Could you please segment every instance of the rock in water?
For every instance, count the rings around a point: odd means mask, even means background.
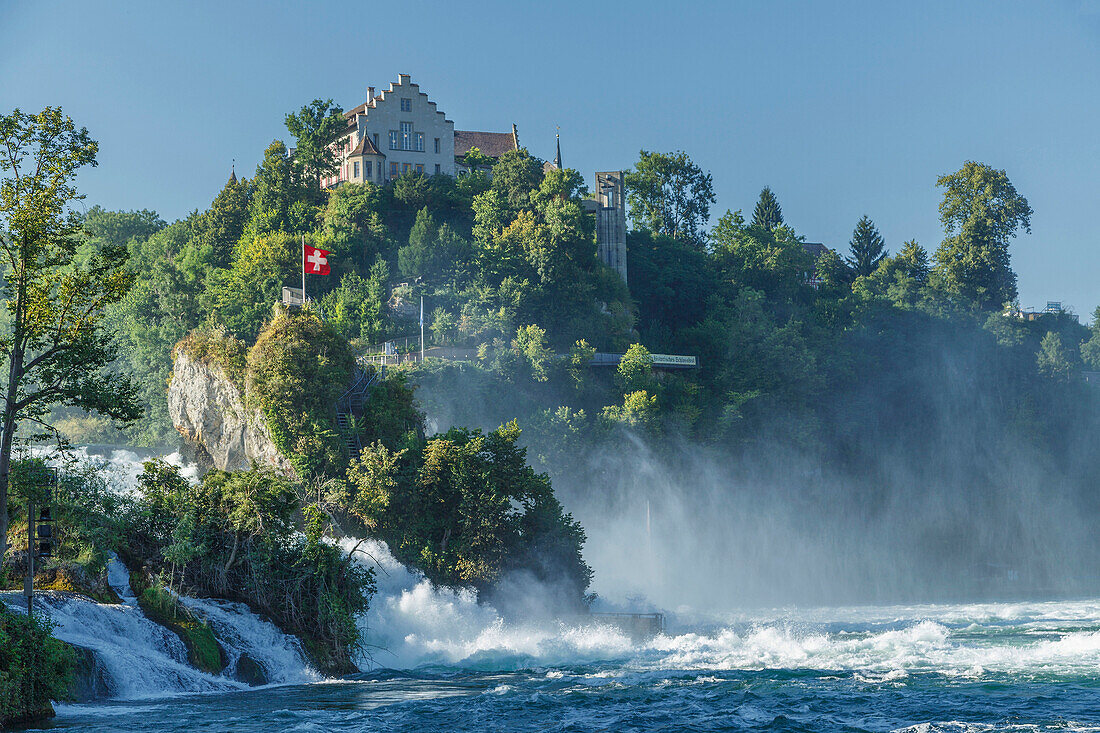
[[[255,408],[246,408],[240,390],[226,376],[220,367],[194,359],[181,350],[176,356],[167,397],[170,416],[176,429],[195,450],[197,457],[221,470],[235,470],[248,469],[252,461],[262,466],[268,466],[288,475],[293,475],[293,467],[279,452],[261,413]]]

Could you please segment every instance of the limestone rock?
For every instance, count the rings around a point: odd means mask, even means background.
[[[280,454],[262,415],[257,409],[246,407],[241,393],[220,368],[192,358],[180,351],[176,357],[167,397],[170,417],[176,429],[201,457],[220,470],[246,470],[254,460],[260,466],[271,467],[287,475],[293,475],[293,468],[287,459]]]

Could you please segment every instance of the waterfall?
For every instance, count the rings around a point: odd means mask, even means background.
[[[48,618],[56,625],[53,634],[65,642],[90,651],[106,686],[107,697],[114,699],[138,699],[191,693],[218,692],[246,689],[255,684],[306,682],[321,678],[306,663],[297,640],[251,612],[242,604],[186,598],[181,599],[190,610],[211,625],[231,664],[218,676],[205,673],[189,666],[186,647],[175,633],[145,617],[129,586],[128,571],[117,558],[112,556],[108,563],[108,580],[123,602],[118,604],[101,604],[81,595],[48,591],[35,593],[35,613]],[[0,597],[14,612],[25,612],[24,597],[18,592],[3,592]]]
[[[282,632],[273,624],[252,613],[244,604],[218,600],[181,597],[181,601],[190,611],[210,625],[229,658],[229,664],[222,674],[248,682],[261,681],[265,684],[288,684],[313,682],[323,678],[321,674],[309,666],[298,639]]]

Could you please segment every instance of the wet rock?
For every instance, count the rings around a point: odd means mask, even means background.
[[[110,693],[106,671],[100,664],[93,650],[69,644],[75,655],[75,662],[73,682],[71,690],[73,702],[83,703],[108,698]]]
[[[246,653],[242,653],[237,661],[234,678],[251,686],[261,686],[269,683],[269,679],[266,671],[262,665]]]

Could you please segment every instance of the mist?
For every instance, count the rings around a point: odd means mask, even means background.
[[[1019,365],[1005,360],[991,339],[944,339],[937,333],[932,349],[917,344],[915,352],[855,375],[810,417],[776,410],[759,421],[753,441],[738,445],[706,444],[678,435],[643,435],[620,429],[611,440],[582,448],[548,466],[557,496],[588,532],[584,556],[595,572],[592,590],[608,602],[635,609],[716,611],[774,606],[1010,600],[1077,597],[1100,590],[1100,545],[1096,538],[1096,394],[1086,385],[1071,385],[1060,402],[1037,387],[1012,392],[1004,387],[1020,381]],[[522,399],[460,376],[443,388],[435,380],[416,393],[431,423],[490,428],[528,412]],[[824,440],[804,440],[807,419]],[[527,436],[530,454],[540,453],[537,436]]]

